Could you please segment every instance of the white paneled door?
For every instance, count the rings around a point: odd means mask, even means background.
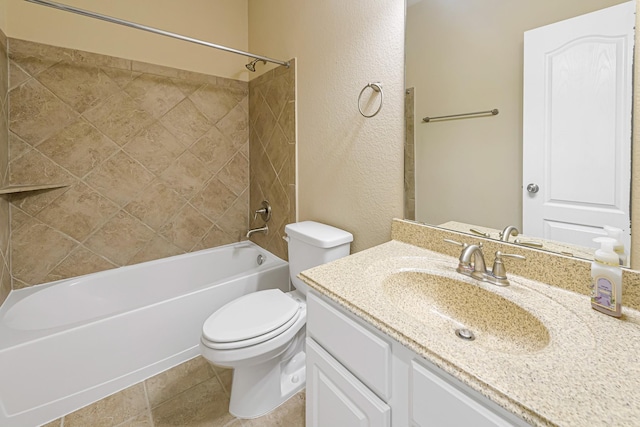
[[[630,206],[632,73],[635,8],[635,2],[629,2],[526,32],[524,38],[523,198],[523,234],[593,247],[592,238],[604,234],[602,226],[609,225],[624,229],[625,247],[630,248]]]

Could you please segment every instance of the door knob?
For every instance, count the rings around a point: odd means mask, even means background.
[[[534,183],[529,183],[527,187],[527,191],[530,193],[536,193],[539,191],[539,187],[538,185]]]

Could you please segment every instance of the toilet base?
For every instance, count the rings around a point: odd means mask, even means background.
[[[258,365],[235,368],[233,375],[229,412],[237,418],[246,419],[256,418],[264,415],[275,409],[305,387],[306,381],[305,362],[306,356],[304,351],[300,351],[292,357],[284,359],[277,358]]]

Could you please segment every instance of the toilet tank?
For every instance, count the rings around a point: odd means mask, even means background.
[[[319,265],[324,264],[349,255],[350,251],[350,244],[353,240],[353,235],[343,230],[324,224],[312,221],[305,221],[286,225],[285,230],[288,237],[288,251],[290,275],[292,283],[297,290],[306,295],[309,287],[297,277],[300,272]]]

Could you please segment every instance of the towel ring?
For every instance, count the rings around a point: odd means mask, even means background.
[[[384,97],[382,89],[382,82],[373,82],[367,84],[361,91],[358,98],[358,109],[361,115],[366,118],[370,118],[376,116],[380,111],[382,107],[383,103],[383,99]],[[375,92],[380,92],[380,103],[377,109],[374,113],[370,115],[366,115],[362,110],[360,104],[362,96],[365,90],[370,87]]]

